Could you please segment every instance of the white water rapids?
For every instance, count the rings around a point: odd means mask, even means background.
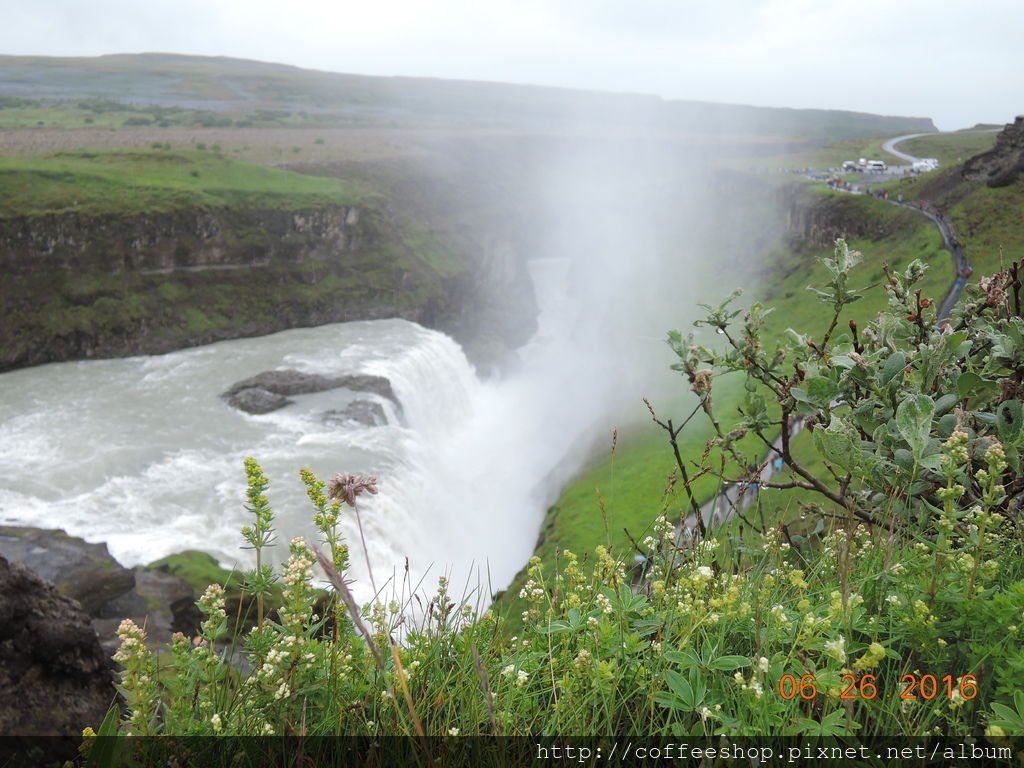
[[[423,574],[429,589],[438,575],[450,574],[454,590],[478,587],[485,603],[491,591],[503,588],[531,554],[543,512],[581,461],[591,426],[606,406],[600,382],[608,373],[578,354],[579,310],[568,296],[569,268],[565,260],[532,261],[541,312],[537,337],[520,351],[520,370],[501,379],[479,381],[458,345],[445,335],[402,320],[337,324],[221,343],[159,356],[52,364],[0,375],[0,523],[64,529],[91,541],[105,541],[119,561],[132,565],[191,548],[209,552],[226,565],[250,566],[251,553],[241,549],[240,529],[250,521],[244,507],[243,457],[256,456],[272,481],[268,494],[277,516],[277,559],[282,559],[292,536],[316,539],[311,508],[297,472],[307,466],[324,479],[339,471],[378,475],[380,494],[358,501],[377,587],[394,575],[401,579],[407,557],[414,585]],[[247,415],[228,406],[219,394],[235,382],[274,367],[321,374],[372,373],[388,377],[403,408],[401,421],[388,400],[341,389],[294,397],[295,404],[262,416]],[[388,413],[389,424],[378,427],[341,427],[324,423],[323,414],[358,398],[378,400]],[[357,596],[370,598],[365,559],[352,512],[346,508],[344,530],[350,543]]]

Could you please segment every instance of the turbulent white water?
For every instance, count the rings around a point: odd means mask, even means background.
[[[240,528],[245,525],[243,457],[256,456],[271,479],[269,496],[277,514],[278,558],[293,535],[315,538],[310,505],[296,473],[307,466],[325,478],[338,471],[374,474],[380,478],[380,495],[359,500],[362,520],[377,587],[396,574],[401,580],[407,557],[413,582],[428,573],[427,583],[448,572],[457,587],[481,585],[483,597],[505,585],[530,555],[544,509],[579,460],[579,446],[602,403],[594,376],[569,350],[567,331],[574,322],[574,303],[566,300],[567,262],[551,259],[532,264],[542,308],[537,337],[521,351],[521,371],[499,380],[480,382],[456,343],[443,334],[400,320],[337,324],[221,343],[160,356],[54,364],[0,375],[0,522],[58,528],[93,541],[107,541],[113,554],[125,564],[143,563],[186,548],[208,551],[226,564],[249,565],[249,552],[240,549]],[[404,408],[400,421],[388,401],[345,389],[294,397],[295,404],[267,415],[251,416],[230,408],[218,395],[238,380],[275,367],[324,374],[365,372],[387,376]],[[342,407],[355,398],[379,400],[390,415],[387,426],[344,428],[324,423],[324,412]],[[370,596],[358,531],[349,511],[346,524],[358,594]]]
[[[531,554],[544,512],[599,439],[607,442],[617,419],[642,417],[641,395],[652,395],[653,373],[668,369],[662,336],[700,295],[698,268],[716,271],[716,261],[698,258],[700,234],[714,225],[684,188],[700,189],[697,181],[673,182],[691,163],[647,162],[628,145],[600,143],[597,147],[553,148],[535,182],[539,198],[523,228],[532,234],[531,270],[539,313],[536,337],[520,351],[517,370],[500,378],[480,381],[457,344],[443,334],[400,320],[339,324],[233,341],[152,357],[54,364],[0,375],[0,522],[56,528],[109,545],[115,557],[130,565],[186,549],[206,550],[226,564],[250,565],[238,531],[250,521],[244,507],[243,457],[256,456],[272,480],[269,495],[277,514],[279,560],[292,536],[315,538],[310,505],[297,473],[304,466],[326,479],[338,471],[378,475],[380,494],[359,501],[375,583],[382,588],[394,574],[401,582],[407,558],[412,583],[450,573],[455,590],[480,585],[482,600],[506,585]],[[237,381],[280,367],[322,374],[367,373],[387,376],[402,405],[401,421],[387,401],[378,400],[391,417],[387,426],[347,428],[325,423],[323,415],[367,394],[337,390],[294,397],[295,403],[266,416],[247,415],[229,407],[219,395]],[[352,572],[360,598],[371,596],[360,538],[350,511],[343,526],[352,547]]]

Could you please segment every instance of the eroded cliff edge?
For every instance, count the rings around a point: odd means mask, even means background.
[[[353,320],[401,317],[450,333],[485,362],[522,343],[532,333],[534,308],[528,276],[518,256],[497,260],[489,252],[467,253],[433,237],[428,224],[395,214],[380,198],[370,198],[358,205],[324,205],[293,210],[254,207],[192,208],[142,214],[81,214],[73,211],[0,218],[0,268],[5,276],[0,287],[0,371],[63,360],[159,353],[224,339],[260,335],[290,328]],[[505,316],[485,321],[491,309],[479,296],[493,294],[518,297],[502,308]]]

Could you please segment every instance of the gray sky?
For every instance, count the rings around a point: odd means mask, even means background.
[[[940,129],[951,130],[982,122],[1005,123],[1024,110],[1024,57],[1021,46],[1024,21],[1023,0],[577,0],[148,0],[144,2],[121,0],[0,0],[0,54],[78,55],[151,51],[234,56],[341,72],[472,79],[651,93],[666,97],[769,106],[835,108],[896,115],[932,117]]]

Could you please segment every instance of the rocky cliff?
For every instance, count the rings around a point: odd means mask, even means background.
[[[890,215],[881,216],[869,207],[877,203],[872,198],[843,194],[826,194],[803,185],[789,185],[780,190],[781,203],[785,214],[787,236],[792,247],[832,248],[837,238],[881,240],[903,225],[899,218],[909,218],[913,213],[891,215],[892,211],[886,210]]]
[[[349,205],[297,211],[270,209],[190,209],[139,216],[82,216],[72,213],[0,219],[0,264],[7,274],[37,273],[52,269],[118,272],[169,273],[178,270],[244,268],[265,265],[276,259],[297,262],[309,259],[329,259],[358,249],[374,236],[373,222],[360,226],[360,209]]]
[[[968,159],[963,166],[962,175],[965,179],[984,182],[990,187],[996,188],[1010,185],[1024,177],[1024,116],[1018,116],[1014,122],[1005,126],[998,136],[994,147],[989,151]]]
[[[523,343],[532,331],[532,302],[481,302],[479,296],[508,296],[511,286],[530,288],[521,262],[469,257],[430,237],[423,222],[398,215],[378,200],[359,206],[326,206],[297,210],[241,208],[195,208],[133,216],[62,213],[0,219],[0,267],[6,276],[0,287],[0,371],[61,360],[159,353],[218,340],[265,334],[289,328],[355,320],[400,317],[451,333],[472,349],[481,339],[497,341],[498,352]],[[496,308],[503,322],[489,321]]]
[[[10,764],[51,765],[52,761],[72,757],[84,726],[98,727],[115,696],[112,671],[88,618],[76,602],[62,594],[19,563],[10,562],[0,554],[0,736],[0,762],[7,764],[2,751],[12,749],[27,762]]]

